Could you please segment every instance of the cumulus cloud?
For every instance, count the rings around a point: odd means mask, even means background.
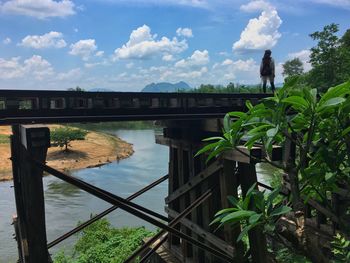
[[[79,56],[85,61],[89,60],[89,59],[94,53],[97,49],[97,46],[95,42],[95,39],[88,39],[84,40],[79,40],[79,41],[75,43],[70,45],[71,50],[70,50],[69,54],[77,56]]]
[[[64,35],[60,32],[50,31],[52,32],[47,33],[43,35],[29,35],[22,39],[21,43],[18,45],[23,46],[38,49],[51,48],[62,48],[66,46],[67,45],[65,41],[62,37]]]
[[[179,36],[187,37],[188,38],[193,37],[192,30],[193,29],[187,28],[180,28],[182,27],[178,28],[176,31],[176,34]]]
[[[53,69],[50,63],[49,62],[38,55],[33,55],[32,57],[24,61],[24,68],[25,72],[29,73],[35,76],[36,79],[41,80],[48,76],[53,75]]]
[[[265,1],[261,0],[255,0],[257,1],[252,1],[247,4],[241,5],[239,9],[245,12],[253,12],[266,10],[273,9],[275,8],[269,3]]]
[[[167,55],[163,55],[162,60],[165,61],[173,61],[174,59],[173,55],[169,54],[165,54]]]
[[[185,59],[179,60],[181,61],[176,62],[175,67],[179,67],[183,68],[188,67],[193,67],[202,66],[208,63],[209,63],[209,52],[206,50],[201,51],[197,50],[196,50],[191,56]]]
[[[278,30],[282,23],[282,21],[278,14],[277,10],[272,7],[265,9],[267,7],[260,4],[264,1],[254,1],[249,3],[243,8],[247,10],[258,10],[258,8],[263,9],[259,17],[257,18],[250,19],[246,27],[242,32],[238,41],[233,44],[233,51],[244,52],[255,50],[260,50],[269,49],[276,45],[278,40],[281,36],[281,34]]]
[[[60,73],[57,75],[57,79],[60,80],[70,80],[79,78],[81,76],[82,72],[80,68],[76,68],[72,69],[67,72]]]
[[[3,40],[3,44],[7,45],[11,43],[13,41],[8,37]]]
[[[159,55],[167,55],[172,54],[179,53],[183,51],[188,48],[186,40],[178,41],[176,37],[171,40],[166,37],[163,37],[159,40],[156,39],[157,36],[151,34],[151,29],[146,25],[142,26],[131,32],[130,36],[129,41],[120,48],[117,48],[114,52],[114,60],[121,59],[145,59],[153,57]]]
[[[19,63],[20,57],[13,57],[12,59],[6,60],[2,58],[0,58],[0,79],[11,79],[19,77],[23,75],[23,69]]]
[[[2,5],[0,2],[0,9],[2,13],[9,14],[21,15],[34,17],[39,19],[43,19],[53,17],[64,17],[75,14],[74,7],[75,6],[73,2],[69,0],[56,1],[52,0],[11,0],[4,2]]]
[[[310,56],[311,52],[309,49],[305,49],[297,52],[287,54],[289,59],[299,58],[302,63],[303,63],[304,71],[309,71],[312,67],[310,62]]]

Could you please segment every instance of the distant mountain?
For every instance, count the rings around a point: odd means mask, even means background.
[[[147,85],[140,91],[142,92],[176,92],[180,90],[190,90],[191,88],[186,82],[182,81],[179,82],[174,84],[166,82],[154,83]]]

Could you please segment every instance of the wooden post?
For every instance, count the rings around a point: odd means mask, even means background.
[[[267,251],[267,247],[266,238],[261,228],[256,228],[251,230],[248,232],[250,247],[253,263],[263,263],[268,262]],[[255,164],[251,164],[243,163],[239,162],[238,164],[239,174],[241,185],[243,197],[244,197],[249,189],[253,184],[257,182],[257,177],[256,173]],[[251,208],[254,209],[254,207]]]
[[[239,184],[238,180],[238,176],[235,172],[236,162],[229,160],[223,159],[223,170],[220,176],[220,184],[221,200],[221,204],[222,208],[232,207],[232,204],[229,203],[227,197],[230,196],[238,197],[237,189]],[[228,225],[224,225],[224,237],[225,241],[232,245],[236,248],[234,257],[237,262],[243,262],[244,251],[243,242],[236,243],[236,240],[240,233],[240,227],[233,229]]]
[[[47,150],[50,145],[50,133],[47,127],[36,125],[21,125],[19,126],[13,126],[13,135],[11,141],[13,171],[16,206],[17,210],[19,234],[18,240],[21,253],[20,257],[26,263],[49,262],[49,256],[47,248],[47,243],[45,221],[44,199],[42,177],[43,171],[34,166],[28,157],[35,159],[41,162],[45,162],[46,158]]]

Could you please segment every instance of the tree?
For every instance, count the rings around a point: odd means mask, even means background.
[[[303,64],[299,58],[294,58],[294,59],[286,61],[283,65],[283,76],[289,77],[291,76],[300,75],[303,73],[304,67],[303,69]]]
[[[65,147],[64,151],[68,151],[68,147],[70,142],[76,140],[84,140],[88,132],[84,130],[67,127],[61,127],[53,130],[50,135],[53,145],[58,146],[62,148]]]
[[[340,65],[341,57],[340,59],[338,50],[339,44],[339,39],[336,35],[339,29],[337,24],[332,23],[332,24],[324,26],[323,31],[317,31],[309,35],[311,38],[318,41],[317,45],[311,49],[310,61],[313,68],[310,72],[311,82],[312,87],[318,88],[322,91],[324,91],[328,88],[341,83],[339,79]]]
[[[79,87],[79,86],[74,87],[76,88],[69,88],[68,91],[76,91],[81,92],[86,91],[84,89]]]

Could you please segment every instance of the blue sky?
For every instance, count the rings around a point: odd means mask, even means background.
[[[282,64],[289,59],[298,57],[303,61],[306,71],[311,67],[308,63],[309,49],[315,44],[308,35],[333,22],[339,24],[341,36],[350,26],[350,0],[258,0],[252,1],[232,0],[57,0],[0,0],[0,89],[66,89],[78,86],[86,89],[97,88],[105,88],[118,91],[138,91],[151,82],[172,82],[185,81],[193,87],[206,83],[226,85],[230,82],[248,84],[259,83],[259,65],[264,49],[271,49],[276,63],[276,82],[282,82]]]

